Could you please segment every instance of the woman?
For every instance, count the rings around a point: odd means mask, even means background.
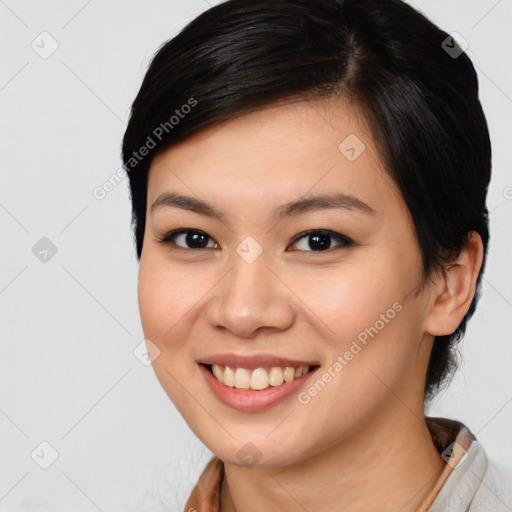
[[[455,420],[425,417],[425,406],[454,372],[456,346],[476,308],[489,237],[486,195],[490,178],[491,152],[486,121],[479,102],[477,77],[472,64],[455,40],[402,1],[394,0],[230,0],[203,13],[156,53],[134,103],[123,143],[123,158],[130,180],[135,238],[139,260],[139,304],[143,328],[159,381],[192,430],[215,455],[202,474],[184,510],[193,511],[313,510],[418,511],[507,509],[484,452],[469,429]]]

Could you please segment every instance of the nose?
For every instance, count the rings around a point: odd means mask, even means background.
[[[206,315],[208,323],[214,328],[225,330],[240,338],[251,338],[264,332],[271,333],[286,330],[293,324],[295,315],[293,305],[293,294],[283,281],[279,278],[278,273],[269,266],[269,261],[262,255],[252,263],[248,263],[235,254],[231,269],[213,290],[214,295],[208,302],[208,307]]]

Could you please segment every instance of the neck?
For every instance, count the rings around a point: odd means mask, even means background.
[[[445,462],[435,448],[425,422],[424,413],[413,412],[399,404],[396,409],[384,419],[368,421],[367,426],[348,436],[337,444],[326,448],[322,452],[289,466],[264,469],[239,467],[231,464],[225,464],[225,476],[221,491],[221,512],[243,512],[295,510],[314,510],[318,512],[337,510],[360,512],[416,512],[433,487],[445,466]]]

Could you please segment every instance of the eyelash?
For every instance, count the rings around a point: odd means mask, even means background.
[[[295,236],[291,243],[294,244],[302,239],[315,234],[332,238],[338,241],[341,244],[324,250],[312,250],[308,251],[301,250],[301,252],[322,253],[342,248],[346,248],[354,245],[354,241],[344,235],[330,230],[322,229],[313,229],[301,233]],[[207,249],[212,249],[215,247],[205,247],[193,248],[176,245],[173,239],[180,234],[195,233],[205,235],[208,239],[213,240],[211,237],[204,232],[200,230],[188,228],[179,228],[181,229],[174,230],[157,239],[158,242],[164,244],[171,244],[180,249],[196,251]]]

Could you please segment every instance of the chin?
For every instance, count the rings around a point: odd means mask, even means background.
[[[271,436],[263,438],[260,430],[253,433],[242,427],[242,431],[238,436],[233,432],[234,438],[230,438],[226,443],[220,444],[218,437],[211,437],[212,430],[205,437],[198,436],[207,447],[221,460],[225,463],[248,468],[265,469],[289,466],[297,463],[307,457],[305,450],[307,446],[303,438],[292,441],[294,436],[283,432],[278,436]]]

